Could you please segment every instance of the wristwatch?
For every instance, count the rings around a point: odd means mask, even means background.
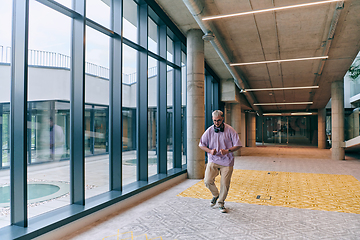
[[[231,152],[231,149],[228,149],[229,152]]]

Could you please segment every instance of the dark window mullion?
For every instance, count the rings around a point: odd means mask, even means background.
[[[84,111],[85,95],[85,11],[85,0],[77,0],[73,2],[73,9],[82,15],[82,17],[74,18],[72,21],[72,38],[71,61],[71,85],[70,108],[70,189],[71,204],[85,205],[85,165],[84,142]]]
[[[28,223],[27,214],[27,93],[28,49],[28,36],[29,0],[14,0],[13,3],[12,55],[11,72],[11,86],[10,115],[10,150],[11,162],[10,175],[11,189],[10,200],[11,224],[23,227],[27,227]]]
[[[110,185],[108,189],[122,191],[122,117],[122,53],[123,55],[122,46],[122,38],[115,38],[111,38],[110,51],[110,72],[109,89],[110,93],[109,108],[109,158]],[[123,4],[122,1],[111,0],[111,10],[112,30],[116,33],[122,33]]]
[[[147,73],[148,69],[148,56],[147,51],[138,51],[138,55],[137,84],[137,129],[137,177],[138,181],[148,181],[148,146],[147,142],[148,122],[147,112],[148,104],[148,77]],[[148,8],[147,4],[139,5],[139,21],[138,31],[139,43],[141,47],[147,49],[148,47]]]
[[[174,168],[182,168],[181,153],[181,81],[181,68],[174,68],[173,71],[174,76],[173,77],[173,154]],[[176,66],[181,66],[181,41],[174,41],[174,62]]]
[[[166,124],[167,118],[167,66],[166,61],[158,61],[158,94],[158,116],[157,141],[158,150],[157,154],[158,158],[158,173],[163,174],[167,173],[167,122]],[[159,25],[159,39],[158,43],[159,47],[159,53],[162,58],[166,59],[167,49],[167,25]]]

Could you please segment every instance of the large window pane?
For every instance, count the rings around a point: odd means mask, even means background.
[[[186,103],[187,91],[186,93],[187,85],[187,76],[186,59],[186,55],[183,51],[182,53],[181,64],[181,70],[182,88],[181,95],[182,101],[181,99],[182,105],[182,115],[181,113],[182,119],[182,164],[186,164],[187,163],[186,158],[186,132]]]
[[[0,2],[0,73],[0,143],[0,187],[6,187],[2,189],[9,189],[10,179],[10,173],[9,169],[10,165],[10,143],[9,139],[10,113],[10,93],[11,71],[10,62],[11,64],[11,43],[12,1],[10,0],[4,0]],[[0,207],[0,228],[10,224],[10,216],[9,205]],[[10,198],[10,192],[2,190],[0,193],[0,199],[6,200]]]
[[[68,194],[70,177],[69,173],[68,148],[66,135],[69,121],[70,77],[70,64],[69,66],[71,21],[69,17],[57,12],[34,0],[30,0],[29,11],[29,43],[28,60],[29,64],[28,71],[28,109],[27,113],[28,129],[27,133],[28,165],[28,212],[30,217],[61,207],[70,203]]]
[[[110,6],[107,4],[110,4],[110,1],[96,0],[87,0],[86,3],[86,17],[108,28],[110,28]]]
[[[173,62],[174,60],[174,44],[170,37],[168,35],[167,38],[167,60]]]
[[[77,1],[75,0],[56,0],[54,1],[58,2],[63,5],[71,9],[72,9],[72,1]]]
[[[158,80],[157,67],[158,61],[153,58],[148,57],[148,111],[148,175],[151,176],[157,173],[157,155],[156,157],[157,149],[157,99],[158,95],[157,90]]]
[[[136,139],[136,118],[137,96],[137,54],[138,54],[136,50],[123,44],[123,73],[122,92],[123,134],[123,151],[122,155],[123,163],[123,185],[126,185],[137,180],[136,169],[136,156],[137,152]]]
[[[136,43],[138,42],[138,29],[137,31],[138,25],[138,5],[132,0],[123,0],[123,15],[124,13],[123,22],[123,33],[124,37]]]
[[[167,169],[172,169],[173,167],[173,79],[174,75],[173,72],[174,72],[172,67],[168,66],[167,69]]]
[[[155,53],[158,53],[158,26],[149,16],[148,21],[148,50],[149,50]]]
[[[108,77],[109,73],[109,37],[87,26],[86,31],[86,65],[85,69],[86,73],[85,78],[85,101],[86,105],[85,116],[85,139],[86,157],[85,172],[86,194],[86,198],[109,191],[109,166],[108,143],[108,117],[109,95],[109,81]]]

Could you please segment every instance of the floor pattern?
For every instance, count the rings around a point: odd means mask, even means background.
[[[273,239],[335,239],[339,240],[344,239],[360,239],[360,215],[356,214],[330,212],[269,206],[262,206],[251,204],[237,203],[231,202],[227,203],[228,213],[224,214],[219,212],[218,208],[209,207],[209,200],[178,197],[170,199],[160,207],[152,209],[139,218],[129,223],[117,231],[122,232],[133,232],[133,234],[138,236],[147,233],[147,237],[141,239],[153,239],[156,237],[161,236],[163,240],[198,240],[221,239],[231,240],[250,239],[254,240]],[[107,238],[103,240],[116,239],[120,239],[115,236],[112,238]]]
[[[160,237],[148,238],[148,236],[147,234],[133,235],[135,234],[131,231],[127,232],[120,232],[118,229],[118,233],[114,235],[108,236],[103,238],[102,240],[108,240],[112,239],[121,240],[144,240],[142,239],[149,240],[153,240],[157,239],[162,240],[162,239],[161,235]]]
[[[350,175],[302,173],[244,170],[234,169],[230,190],[226,202],[230,202],[247,203],[260,205],[277,206],[306,209],[330,211],[360,214],[360,183],[357,179]],[[212,197],[208,190],[205,186],[203,181],[201,181],[182,192],[177,196],[205,199],[209,199]],[[216,177],[216,184],[219,188],[220,177]]]

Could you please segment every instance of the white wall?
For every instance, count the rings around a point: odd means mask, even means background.
[[[0,64],[0,103],[3,102],[10,102],[10,82],[11,70],[10,65],[6,65]]]
[[[66,69],[38,67],[29,67],[28,76],[28,101],[35,101],[58,100],[70,101],[70,71]],[[109,105],[109,80],[85,74],[85,102],[87,103],[105,105]],[[10,86],[11,70],[10,65],[0,65],[0,81],[1,85],[0,92],[0,102],[10,102]],[[123,107],[136,108],[136,93],[137,83],[131,85],[123,84],[122,94]],[[153,107],[157,106],[157,83],[156,85],[157,76],[148,79],[149,97],[148,95],[149,106]],[[168,105],[172,103],[172,82],[167,86],[168,100]],[[173,72],[168,72],[168,78],[171,73]]]

